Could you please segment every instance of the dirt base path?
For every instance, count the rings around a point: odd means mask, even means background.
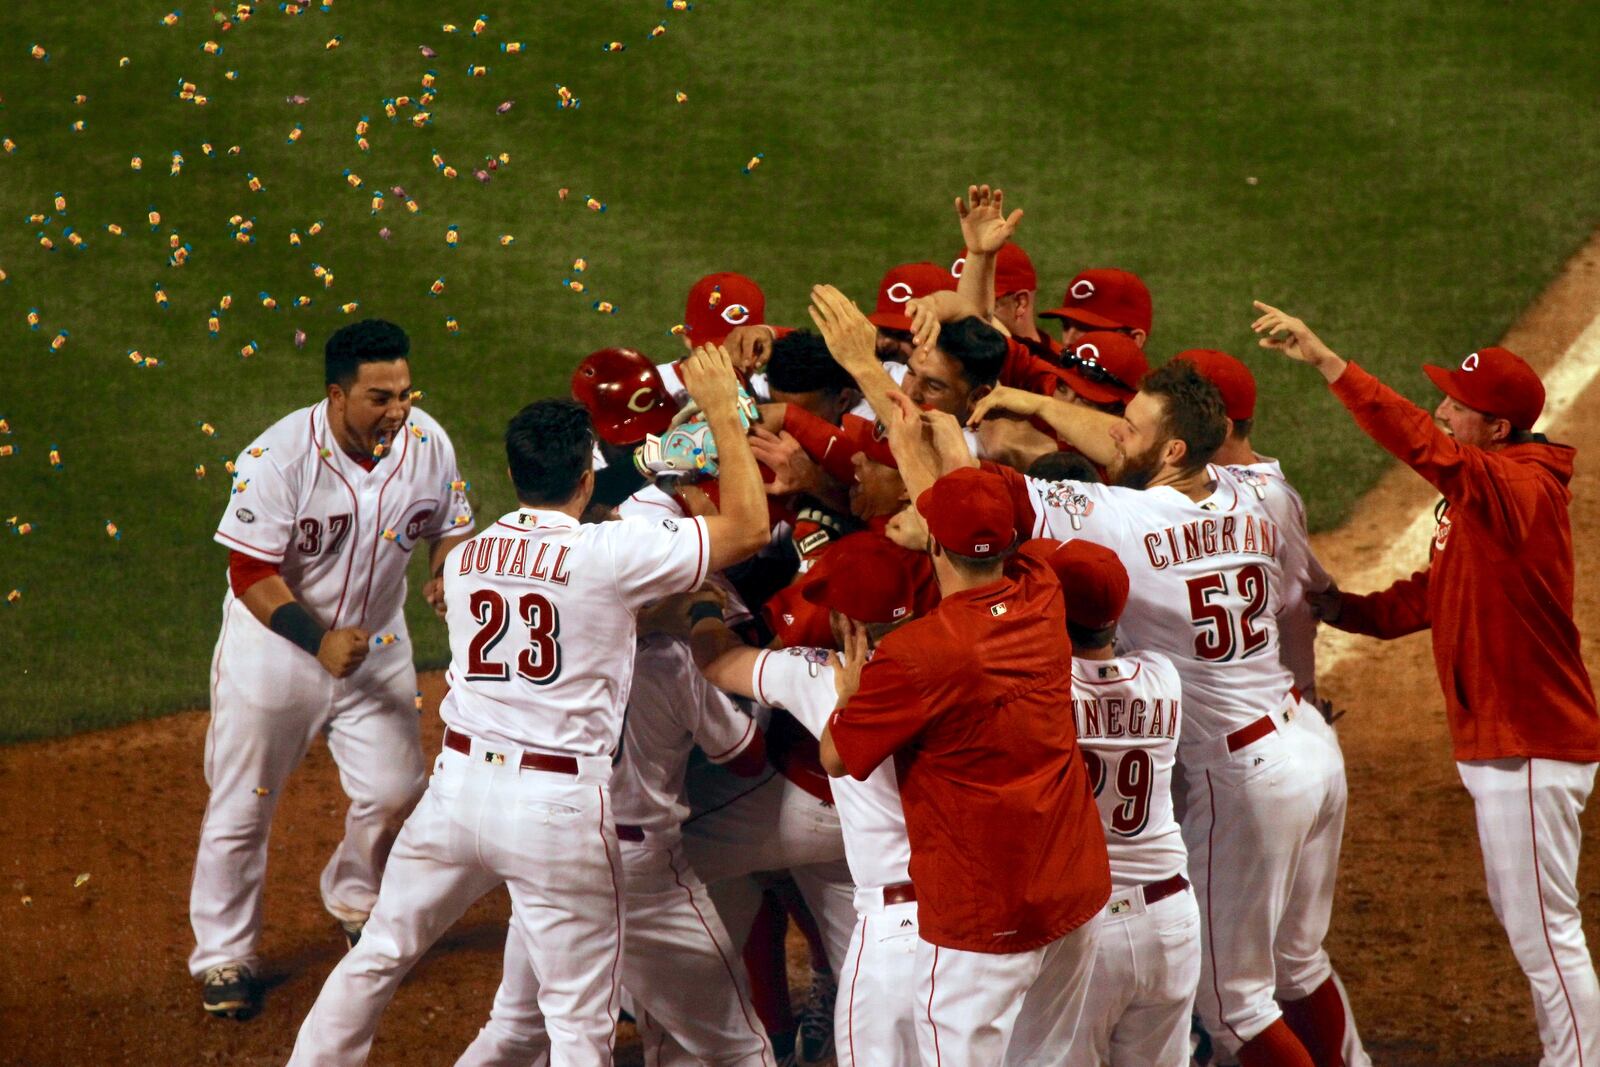
[[[263,953],[270,990],[263,1014],[245,1024],[207,1019],[188,973],[187,892],[206,789],[199,769],[207,715],[190,713],[76,738],[0,750],[0,1062],[33,1064],[282,1064],[324,977],[344,951],[342,937],[317,900],[317,874],[340,834],[344,803],[327,750],[317,745],[282,797],[270,845]],[[1349,768],[1350,815],[1331,947],[1377,1064],[1400,1067],[1534,1064],[1538,1050],[1528,991],[1487,903],[1470,804],[1453,766],[1426,635],[1397,642],[1364,644],[1321,684],[1349,713],[1339,724]],[[497,892],[475,907],[419,965],[384,1016],[372,1064],[449,1064],[481,1025],[498,978],[507,901]],[[1580,448],[1572,518],[1578,550],[1578,620],[1586,635],[1600,629],[1600,388],[1579,399],[1554,434]],[[1547,369],[1600,310],[1600,241],[1592,242],[1507,337],[1508,346]],[[1317,540],[1324,561],[1350,586],[1432,496],[1407,470],[1387,476],[1344,530]],[[1591,802],[1584,821],[1587,848],[1579,881],[1591,946],[1600,944],[1600,802]],[[425,678],[424,746],[438,747],[440,678]],[[1508,632],[1505,655],[1538,655]],[[619,1062],[637,1062],[637,1049],[624,1040]]]

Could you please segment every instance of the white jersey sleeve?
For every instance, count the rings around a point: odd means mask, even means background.
[[[660,597],[697,590],[708,574],[710,542],[704,519],[694,518],[650,520],[641,518],[624,518],[615,523],[601,524],[609,528],[606,539],[611,550],[618,593],[625,605],[635,610]]]
[[[795,647],[778,650],[764,650],[758,656],[752,671],[752,690],[760,703],[788,710],[805,729],[819,739],[837,703],[830,652],[822,649]]]
[[[438,453],[436,469],[440,471],[442,483],[439,487],[439,498],[442,504],[422,527],[418,536],[418,540],[431,541],[450,534],[470,533],[474,528],[474,515],[467,497],[467,483],[462,477],[452,442],[439,423],[413,409],[412,427],[424,427]]]
[[[231,549],[271,564],[282,564],[297,536],[296,525],[302,464],[295,462],[285,443],[274,444],[279,435],[270,430],[243,451],[236,460],[231,494],[213,539]]]

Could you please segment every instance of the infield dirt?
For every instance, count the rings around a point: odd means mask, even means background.
[[[325,975],[344,951],[342,936],[319,905],[318,870],[338,840],[345,802],[327,748],[316,745],[282,797],[271,840],[262,953],[269,990],[263,1014],[245,1024],[207,1019],[184,963],[191,944],[186,898],[206,788],[200,769],[207,713],[193,712],[59,741],[0,749],[0,961],[0,1061],[19,1064],[282,1064]],[[1385,644],[1366,641],[1319,685],[1347,713],[1338,724],[1348,766],[1350,805],[1331,947],[1374,1061],[1386,1067],[1509,1067],[1538,1061],[1529,991],[1488,904],[1470,804],[1453,763],[1426,635]],[[451,1063],[483,1022],[498,977],[507,901],[498,891],[479,903],[417,967],[384,1016],[371,1061],[374,1065]],[[1600,616],[1600,390],[1592,389],[1574,403],[1551,435],[1579,448],[1571,517],[1577,554],[1577,619],[1593,650]],[[1551,366],[1600,310],[1600,242],[1597,235],[1507,334],[1504,343],[1543,370]],[[1364,569],[1434,496],[1411,471],[1388,473],[1343,529],[1314,539],[1323,561],[1337,578]],[[1591,951],[1600,941],[1600,801],[1591,801],[1583,821],[1586,847],[1579,882]],[[438,747],[442,680],[436,673],[423,680],[425,751]],[[624,1034],[618,1063],[640,1063],[638,1044]],[[1504,656],[1539,656],[1508,631]],[[1307,391],[1321,387],[1308,370]]]

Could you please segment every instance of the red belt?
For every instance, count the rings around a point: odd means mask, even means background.
[[[1269,714],[1228,735],[1226,740],[1228,752],[1232,753],[1275,731],[1277,727],[1273,714]],[[1291,688],[1290,696],[1297,704],[1301,699],[1301,694],[1297,687]]]
[[[578,761],[573,757],[530,752],[524,752],[519,763],[522,769],[537,770],[576,776],[579,772]],[[447,727],[444,734],[444,746],[467,755],[471,754],[473,738]],[[485,762],[496,763],[504,762],[504,755],[490,752],[485,754]]]
[[[883,902],[885,906],[911,902],[915,902],[917,898],[913,883],[907,881],[882,888]]]
[[[645,834],[643,828],[637,825],[617,824],[616,829],[618,840],[641,844],[645,839]]]
[[[1146,884],[1143,888],[1144,901],[1147,907],[1176,894],[1188,888],[1190,884],[1182,874],[1178,874],[1157,882]]]

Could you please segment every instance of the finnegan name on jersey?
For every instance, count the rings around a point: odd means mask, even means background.
[[[1280,539],[1280,531],[1277,524],[1268,519],[1245,514],[1241,523],[1238,517],[1230,515],[1195,520],[1144,535],[1144,546],[1152,566],[1159,569],[1213,555],[1256,554],[1267,557],[1276,556]]]
[[[569,576],[566,565],[569,548],[563,545],[557,549],[549,570],[545,569],[547,549],[551,546],[543,541],[539,544],[530,569],[527,562],[529,542],[525,539],[486,535],[479,538],[473,551],[463,551],[460,556],[458,575],[467,575],[474,572],[489,573],[492,564],[494,573],[499,576],[514,576],[564,585],[568,584]]]
[[[1121,697],[1097,698],[1083,698],[1073,697],[1071,704],[1079,738],[1098,737],[1111,738],[1128,737],[1171,739],[1176,737],[1180,719],[1180,702],[1176,699],[1154,698],[1148,701],[1138,697],[1127,700]]]

